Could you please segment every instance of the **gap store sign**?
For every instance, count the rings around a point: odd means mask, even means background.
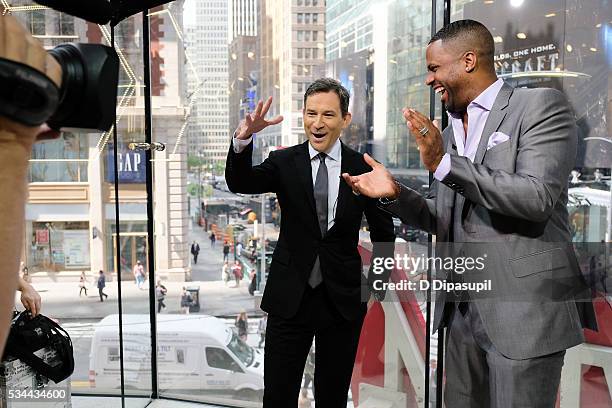
[[[117,159],[119,172],[118,173],[118,183],[146,183],[146,170],[145,163],[146,157],[144,151],[133,151],[128,149],[126,145],[121,144],[118,149],[118,155]],[[115,164],[112,144],[108,144],[106,151],[106,181],[110,183],[114,183]]]

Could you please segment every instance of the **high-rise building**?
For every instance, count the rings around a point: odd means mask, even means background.
[[[272,147],[281,146],[291,146],[304,140],[302,117],[304,91],[311,82],[324,74],[325,24],[325,5],[323,1],[311,0],[306,1],[276,0],[265,0],[262,6],[261,21],[261,63],[260,94],[263,99],[273,95],[275,100],[269,116],[280,114],[285,118],[281,125],[267,129],[260,135],[265,137],[264,145]]]
[[[259,0],[228,0],[228,14],[229,26],[228,41],[231,43],[236,36],[257,36],[258,30],[258,6]]]
[[[258,0],[229,0],[229,14],[228,12],[230,31],[229,36],[230,40],[228,57],[229,83],[228,93],[229,97],[229,134],[233,133],[239,121],[243,119],[246,113],[253,110],[258,100],[257,87],[259,76],[259,41],[257,25],[258,15],[257,11],[258,5]]]
[[[188,131],[189,147],[189,154],[201,156],[206,164],[224,163],[226,158],[228,141],[228,51],[228,0],[193,0],[191,4],[196,17],[187,29],[187,45],[195,72],[188,71],[188,82],[195,85],[189,92],[196,91],[193,107],[191,111]]]
[[[360,152],[374,153],[373,142],[374,127],[373,120],[374,98],[374,73],[375,69],[374,60],[375,54],[373,46],[373,29],[372,2],[365,0],[360,0],[348,3],[341,0],[328,0],[327,4],[326,39],[326,76],[338,79],[349,92],[351,99],[349,110],[352,114],[352,121],[350,126],[343,131],[342,141]]]

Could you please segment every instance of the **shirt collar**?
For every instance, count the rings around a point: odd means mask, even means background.
[[[340,161],[341,147],[341,143],[339,137],[328,151],[324,152],[327,156],[335,161]],[[314,149],[309,141],[308,146],[310,158],[311,160],[315,158],[320,152]]]
[[[497,80],[477,96],[468,106],[469,107],[474,105],[474,104],[488,111],[490,111],[504,83],[502,79],[497,79]],[[448,112],[449,116],[455,119],[463,119],[463,114],[456,114]]]
[[[503,85],[503,79],[498,79],[486,89],[473,100],[471,104],[476,104],[485,109],[489,111],[491,110],[497,96]]]

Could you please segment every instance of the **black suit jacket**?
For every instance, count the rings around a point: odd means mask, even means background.
[[[293,317],[297,312],[317,255],[320,259],[323,280],[333,302],[344,318],[352,320],[364,313],[366,304],[361,301],[361,289],[369,290],[374,278],[388,280],[389,269],[378,276],[369,272],[367,280],[363,277],[361,259],[357,249],[359,230],[364,213],[370,228],[371,239],[374,244],[374,256],[393,256],[394,237],[392,216],[377,208],[375,199],[354,195],[344,180],[340,180],[334,226],[322,237],[317,219],[313,189],[312,172],[307,142],[288,148],[271,152],[268,158],[259,165],[252,167],[252,143],[237,155],[230,144],[226,165],[225,175],[228,187],[233,193],[256,194],[267,192],[276,192],[282,215],[279,238],[274,254],[261,306],[266,312],[288,318]],[[341,171],[356,175],[370,171],[361,154],[342,144]]]

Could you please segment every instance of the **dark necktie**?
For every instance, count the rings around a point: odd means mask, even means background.
[[[328,174],[327,167],[325,163],[326,153],[319,153],[318,157],[320,161],[320,164],[317,173],[314,188],[314,195],[319,225],[322,237],[326,234],[328,226]],[[318,255],[313,268],[311,272],[308,283],[313,289],[322,282],[322,276],[319,259]]]

